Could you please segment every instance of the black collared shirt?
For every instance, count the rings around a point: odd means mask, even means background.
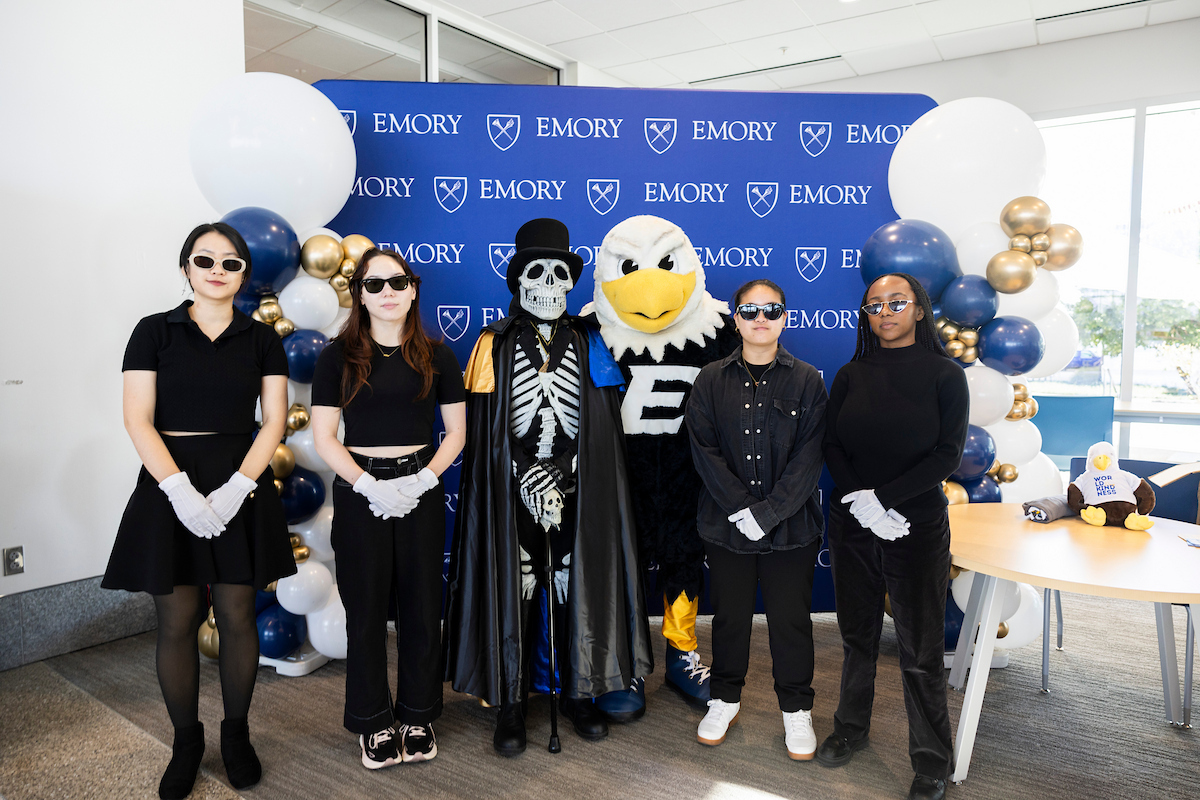
[[[192,301],[186,301],[172,311],[151,315],[141,320],[131,336],[125,352],[122,370],[144,370],[156,372],[155,428],[159,430],[208,432],[242,434],[255,430],[255,405],[264,375],[288,375],[287,359],[280,339],[271,326],[255,321],[235,307],[230,325],[215,341],[208,338],[187,313]]]
[[[707,491],[701,493],[698,510],[698,527],[701,538],[736,552],[758,553],[802,547],[820,538],[825,527],[817,487],[823,464],[821,449],[825,425],[826,387],[816,368],[792,356],[780,345],[774,362],[766,369],[757,385],[742,361],[741,346],[725,359],[706,365],[696,379],[686,413],[694,463]],[[744,508],[748,508],[767,535],[755,543],[749,540],[726,518]]]

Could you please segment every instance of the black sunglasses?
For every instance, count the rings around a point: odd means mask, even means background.
[[[238,272],[245,268],[246,263],[243,259],[236,257],[228,257],[224,258],[219,261],[211,256],[194,253],[188,257],[188,263],[195,267],[206,270],[212,268],[219,263],[223,270],[227,272]]]
[[[754,321],[761,311],[765,318],[770,321],[778,320],[785,313],[785,307],[783,303],[770,303],[762,305],[750,303],[745,303],[737,306],[736,311],[745,321]]]
[[[877,302],[864,304],[861,308],[864,312],[871,316],[875,316],[881,313],[885,304],[895,314],[901,313],[912,301],[906,299],[890,300],[885,303],[881,302]]]
[[[360,283],[363,289],[369,293],[376,294],[382,291],[385,283],[391,287],[394,291],[402,291],[408,288],[411,282],[415,285],[420,281],[408,275],[397,275],[387,279],[379,278],[371,278],[361,279]]]

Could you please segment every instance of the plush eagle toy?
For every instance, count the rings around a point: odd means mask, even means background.
[[[668,220],[646,215],[623,220],[606,234],[596,259],[594,298],[580,313],[594,312],[604,341],[617,360],[626,383],[621,410],[642,566],[657,565],[657,590],[663,594],[663,635],[667,638],[665,681],[691,701],[705,704],[709,698],[709,669],[700,662],[694,625],[703,584],[704,549],[697,530],[696,515],[701,482],[692,461],[683,415],[693,382],[703,366],[732,352],[740,342],[726,303],[716,300],[705,289],[705,271],[683,229]],[[606,694],[597,704],[614,722],[638,717],[644,710],[644,688],[637,683],[623,696]]]
[[[1148,515],[1155,505],[1155,493],[1148,482],[1134,474],[1120,469],[1113,446],[1107,442],[1099,442],[1089,447],[1085,470],[1068,488],[1067,498],[1069,507],[1090,524],[1097,526],[1123,526],[1131,530],[1146,530],[1154,524]]]

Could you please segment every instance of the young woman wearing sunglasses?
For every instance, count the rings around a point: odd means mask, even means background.
[[[708,492],[702,493],[697,521],[710,569],[710,599],[714,608],[710,706],[696,733],[699,742],[718,746],[737,717],[749,659],[750,640],[757,588],[761,586],[768,621],[775,687],[784,722],[786,747],[792,760],[812,760],[817,743],[812,727],[814,653],[810,613],[813,575],[824,527],[817,486],[822,467],[821,444],[825,423],[826,388],[817,370],[789,354],[778,342],[786,320],[784,291],[768,280],[752,280],[735,294],[735,323],[743,344],[728,357],[704,367],[695,381],[686,416],[695,465]]]
[[[198,226],[187,238],[180,254],[180,269],[195,296],[172,311],[143,318],[129,340],[123,363],[123,406],[125,426],[144,465],[123,516],[102,586],[153,594],[158,622],[156,662],[160,686],[175,732],[172,757],[159,785],[160,798],[184,798],[191,791],[205,748],[204,728],[198,717],[199,673],[197,631],[209,611],[206,587],[210,587],[220,637],[219,665],[225,717],[221,725],[221,753],[231,785],[239,790],[259,782],[262,767],[249,740],[247,717],[258,666],[259,643],[255,617],[256,590],[295,571],[283,509],[268,465],[285,431],[288,364],[279,338],[270,326],[256,322],[233,306],[233,296],[250,277],[250,254],[240,234],[221,222]],[[263,423],[255,439],[255,401],[261,399]]]
[[[816,758],[826,766],[842,766],[868,741],[885,592],[889,596],[899,646],[902,681],[909,726],[910,756],[915,775],[909,798],[942,798],[951,767],[952,747],[943,664],[945,603],[950,561],[947,504],[940,485],[959,466],[968,426],[968,390],[963,370],[941,348],[928,295],[915,277],[897,273],[877,278],[865,292],[859,316],[857,348],[852,361],[840,369],[830,389],[825,447],[826,462],[837,487],[830,504],[830,546],[839,626],[845,647],[840,696],[833,732],[820,746]]]
[[[349,284],[354,308],[335,340],[319,356],[313,383],[312,420],[316,450],[335,471],[332,543],[337,556],[338,585],[347,614],[348,645],[344,726],[359,736],[362,764],[369,769],[432,759],[438,754],[432,724],[442,711],[441,626],[446,506],[440,476],[458,456],[466,439],[465,389],[457,360],[448,346],[431,340],[423,330],[419,306],[419,280],[404,259],[391,250],[368,249]],[[387,671],[387,624],[390,612],[395,617],[398,670],[394,701],[389,690]],[[446,433],[440,445],[433,444],[434,407],[439,405]],[[345,416],[344,444],[337,440],[339,420]]]

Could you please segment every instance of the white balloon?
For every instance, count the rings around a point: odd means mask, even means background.
[[[329,236],[340,242],[343,237],[327,227],[321,227],[307,231],[303,235],[298,237],[298,241],[302,244],[314,236],[321,235]]]
[[[289,380],[288,383],[289,407],[294,403],[298,402],[307,408],[311,408],[311,399],[312,385],[299,383]]]
[[[294,614],[304,615],[319,609],[325,605],[330,595],[333,584],[332,575],[326,567],[318,561],[310,559],[297,565],[297,574],[279,579],[276,593],[279,604],[286,610]]]
[[[1022,647],[1031,643],[1043,632],[1043,608],[1042,595],[1030,584],[1018,584],[1020,601],[1016,612],[1006,620],[1009,628],[1008,633],[1004,638],[996,640],[995,645],[998,650],[1008,650]]]
[[[349,315],[350,308],[339,308],[333,321],[319,330],[331,340],[339,334],[342,326]]]
[[[1042,335],[1045,343],[1045,351],[1042,359],[1035,368],[1021,376],[1026,380],[1047,377],[1064,369],[1074,356],[1079,346],[1079,338],[1077,326],[1067,310],[1059,305],[1044,316],[1035,320],[1035,324]]]
[[[292,526],[292,530],[300,536],[304,544],[309,548],[312,558],[320,562],[327,562],[335,559],[335,552],[331,544],[331,532],[333,517],[333,505],[323,505],[314,516],[302,523]],[[328,491],[326,497],[331,497],[332,492]]]
[[[316,650],[329,658],[338,659],[346,658],[347,648],[346,611],[340,597],[339,588],[335,583],[323,608],[306,615],[309,640]]]
[[[1001,613],[1001,622],[1007,619],[1017,612],[1020,601],[1019,585],[1009,580],[999,580],[996,591],[1000,596],[1002,604]],[[951,592],[955,602],[965,613],[969,598],[972,584],[976,573],[972,571],[963,571],[959,576],[951,582]]]
[[[1038,194],[1045,171],[1046,148],[1038,128],[1026,113],[1006,102],[992,98],[976,97],[954,100],[924,113],[903,135],[894,150],[889,167],[888,183],[893,206],[899,217],[923,220],[939,227],[955,241],[975,223],[998,220],[1002,208],[1014,198]]]
[[[320,473],[332,471],[331,469],[316,451],[312,426],[310,425],[305,428],[297,431],[290,435],[286,442],[295,455],[296,463],[302,467]]]
[[[978,362],[964,370],[968,384],[970,402],[969,421],[972,425],[985,426],[994,424],[1004,419],[1011,409],[1014,398],[1014,389],[1006,376],[995,370]]]
[[[190,153],[193,174],[205,198],[222,215],[239,207],[256,206],[272,210],[286,218],[294,230],[309,230],[323,225],[336,216],[350,195],[356,174],[356,155],[352,134],[337,107],[318,90],[297,79],[275,73],[256,72],[237,75],[221,83],[198,103],[191,126]]]
[[[972,274],[986,277],[986,267],[990,259],[999,252],[1009,249],[1010,239],[997,222],[990,221],[972,224],[954,241],[960,268],[964,275]]]
[[[1058,282],[1054,273],[1038,267],[1034,283],[1024,290],[1016,294],[998,293],[999,304],[996,316],[1017,316],[1032,320],[1036,320],[1048,314],[1058,305],[1060,297]]]
[[[1064,494],[1065,490],[1060,472],[1050,457],[1043,453],[1039,453],[1030,461],[1018,467],[1018,479],[1012,482],[1000,484],[1003,503],[1021,503],[1045,497]]]
[[[1041,450],[1042,436],[1036,425],[1028,420],[1013,421],[1001,419],[1001,421],[984,427],[994,439],[996,447],[996,459],[1003,464],[1012,464],[1019,467],[1035,458]]]
[[[286,318],[292,321],[297,329],[310,330],[319,330],[331,324],[338,314],[339,302],[336,290],[325,280],[313,277],[302,271],[279,293],[278,300]]]

